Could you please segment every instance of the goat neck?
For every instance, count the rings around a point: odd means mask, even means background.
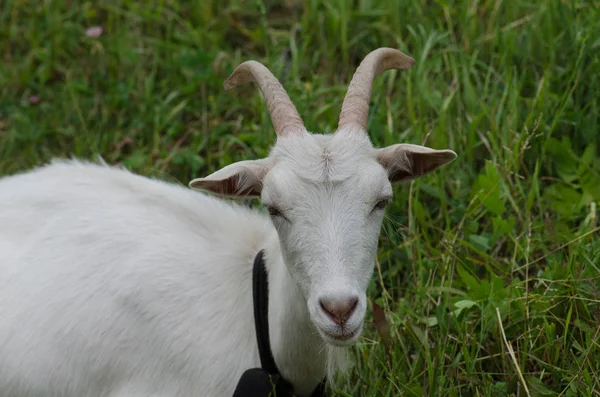
[[[268,274],[269,290],[269,305],[268,309],[270,341],[273,356],[282,376],[292,384],[298,395],[307,395],[314,390],[326,374],[327,365],[329,358],[329,351],[312,322],[306,304],[306,300],[297,284],[292,278],[283,260],[277,234],[273,233],[265,248],[265,262]]]

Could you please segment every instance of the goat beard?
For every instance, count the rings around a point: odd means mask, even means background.
[[[348,347],[342,347],[327,345],[327,356],[326,377],[329,382],[333,382],[335,375],[340,374],[347,374],[349,367]]]

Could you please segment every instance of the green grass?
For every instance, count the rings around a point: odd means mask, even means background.
[[[347,84],[359,61],[370,51],[381,46],[397,47],[418,61],[410,71],[388,71],[375,82],[369,131],[375,146],[406,142],[456,150],[460,157],[448,167],[415,182],[398,186],[382,232],[378,265],[368,294],[386,314],[374,327],[370,309],[365,336],[354,349],[351,373],[337,382],[337,396],[600,396],[600,232],[597,225],[600,200],[600,3],[574,0],[371,1],[321,0],[274,2],[230,0],[212,1],[48,1],[4,0],[0,15],[0,174],[9,174],[38,165],[56,156],[101,157],[111,164],[124,164],[136,172],[186,183],[234,161],[264,157],[275,138],[264,100],[253,85],[225,93],[221,84],[237,64],[250,58],[264,62],[282,81],[311,131],[329,133],[334,129]],[[87,37],[84,30],[97,24],[105,29],[100,38]]]

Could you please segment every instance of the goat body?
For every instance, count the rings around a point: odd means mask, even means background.
[[[260,365],[255,339],[252,304],[251,273],[253,259],[260,249],[266,248],[272,290],[270,318],[274,354],[280,363],[293,360],[295,370],[287,374],[301,391],[309,391],[324,376],[323,357],[312,345],[315,333],[300,334],[308,324],[308,316],[294,293],[294,286],[285,284],[285,273],[272,267],[282,266],[276,234],[269,219],[255,211],[175,185],[138,176],[124,170],[83,162],[61,161],[29,172],[0,179],[0,395],[13,397],[54,396],[230,396],[243,370]],[[281,349],[282,331],[287,332],[285,352]],[[280,304],[291,303],[282,314]],[[286,298],[277,295],[285,290]],[[292,321],[288,327],[281,321]]]

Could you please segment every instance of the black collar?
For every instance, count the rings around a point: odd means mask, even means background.
[[[271,350],[269,333],[268,312],[268,303],[269,293],[267,272],[265,266],[264,255],[264,251],[260,250],[255,258],[253,268],[253,295],[255,326],[259,353],[262,369],[268,372],[275,384],[283,390],[289,393],[293,393],[293,387],[289,382],[282,378],[276,364]],[[310,397],[326,397],[325,380],[323,380],[312,393]]]
[[[279,376],[280,374],[271,351],[268,318],[268,301],[269,297],[268,278],[265,266],[264,257],[264,251],[261,250],[255,257],[253,268],[253,294],[254,312],[255,328],[260,359],[262,368],[267,371],[270,375],[274,375]]]

